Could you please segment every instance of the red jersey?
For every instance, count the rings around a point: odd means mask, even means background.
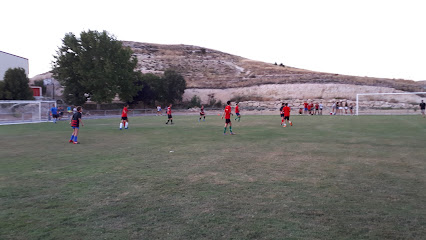
[[[204,115],[204,107],[201,107],[200,112],[201,115]]]
[[[315,109],[318,110],[319,108],[319,104],[315,104]]]
[[[232,111],[231,106],[230,107],[229,105],[225,107],[225,119],[230,119],[231,111]]]
[[[237,104],[235,108],[235,113],[239,113],[239,106]]]
[[[120,116],[124,117],[127,117],[127,113],[128,111],[127,107],[124,107],[122,111],[122,115]]]
[[[283,108],[284,116],[290,116],[290,114],[291,108],[287,106],[286,106]]]
[[[171,115],[172,112],[171,109],[170,105],[167,109],[167,114],[170,115]]]
[[[308,108],[308,103],[306,101],[304,104],[304,108]]]
[[[311,105],[309,103],[307,106],[308,111],[309,110],[311,110]]]

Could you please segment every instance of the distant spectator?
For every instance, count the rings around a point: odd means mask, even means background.
[[[425,104],[423,100],[421,100],[421,103],[419,105],[421,110],[421,114],[422,114],[424,118],[425,116],[425,112],[426,102]]]

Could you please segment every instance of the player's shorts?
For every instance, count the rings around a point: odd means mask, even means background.
[[[240,113],[236,113],[237,116],[240,116]]]
[[[421,109],[421,113],[424,114],[425,114],[425,109]]]
[[[169,113],[168,118],[171,119],[172,117],[171,113],[170,115]]]
[[[348,107],[344,107],[346,111],[348,108]]]
[[[53,119],[54,118],[58,118],[59,116],[59,114],[52,114]]]
[[[75,127],[76,126],[72,126],[73,129],[79,129],[79,126]]]
[[[128,118],[129,117],[121,117],[121,120],[126,120],[127,122]]]
[[[289,120],[290,118],[290,116],[284,116],[284,120]]]
[[[304,111],[308,111],[308,108],[304,108]]]
[[[204,111],[202,114],[200,111],[200,116],[204,116],[205,115]]]
[[[284,114],[280,114],[281,117],[284,117]]]
[[[226,124],[227,123],[231,123],[231,119],[225,119]]]

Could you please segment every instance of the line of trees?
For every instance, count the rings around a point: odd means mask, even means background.
[[[152,104],[156,101],[164,103],[171,103],[181,100],[184,91],[186,87],[186,83],[183,77],[178,73],[172,70],[166,70],[163,76],[158,76],[151,74],[143,74],[139,71],[136,71],[137,63],[137,59],[129,47],[123,48],[122,43],[105,31],[102,32],[92,31],[82,32],[79,38],[72,33],[67,33],[62,41],[62,45],[58,50],[53,62],[53,72],[54,76],[64,87],[64,97],[66,102],[79,105],[84,104],[89,96],[92,101],[99,103],[110,103],[117,95],[123,101],[130,103],[145,102],[143,103]]]

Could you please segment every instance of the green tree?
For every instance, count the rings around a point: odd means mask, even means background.
[[[174,103],[182,100],[182,96],[186,87],[186,82],[182,75],[172,70],[166,70],[163,76],[160,77],[156,75],[150,73],[146,74],[142,74],[140,79],[135,84],[143,87],[134,98],[134,103],[141,101],[147,104],[153,104],[158,101],[164,104]]]
[[[175,101],[181,101],[183,95],[186,88],[186,82],[182,75],[173,70],[166,70],[159,85],[157,85],[156,91],[158,95],[157,96],[158,100],[161,101],[166,104],[173,103],[175,103]]]
[[[129,47],[124,48],[121,42],[116,40],[114,36],[110,36],[106,31],[101,32],[88,30],[88,32],[81,32],[79,39],[72,33],[66,34],[63,40],[63,44],[58,50],[53,63],[53,69],[54,77],[59,80],[64,87],[64,95],[67,102],[78,104],[83,104],[86,100],[85,94],[89,94],[92,101],[100,103],[109,103],[118,95],[122,101],[130,102],[141,87],[133,85],[138,79],[138,72],[133,71],[137,65],[137,61],[136,57],[132,56],[133,53]]]
[[[0,88],[3,93],[0,93],[1,99],[6,100],[34,100],[33,92],[29,85],[29,80],[23,68],[9,68],[5,73],[4,78],[4,82]]]
[[[201,107],[201,100],[199,96],[195,95],[191,98],[190,103],[190,107]]]

